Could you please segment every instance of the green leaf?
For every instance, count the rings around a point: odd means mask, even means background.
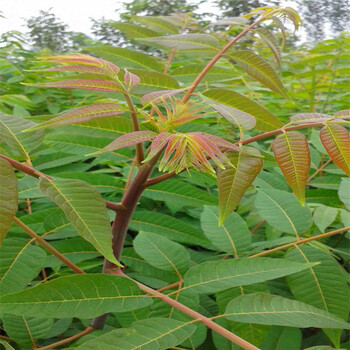
[[[10,344],[5,341],[1,339],[0,340],[0,346],[1,344],[4,348],[4,350],[15,350]]]
[[[287,277],[288,284],[295,298],[300,301],[326,311],[346,321],[348,317],[348,304],[349,300],[347,283],[345,279],[345,272],[338,263],[328,254],[316,248],[307,246],[289,251],[286,256],[287,259],[295,262],[304,263],[321,262],[316,266],[310,266],[309,269],[302,271],[292,276]],[[336,347],[339,347],[340,341],[341,330],[327,329],[324,331],[332,341]]]
[[[104,350],[108,349],[113,350],[166,350],[172,348],[181,343],[191,335],[195,331],[195,326],[186,322],[181,322],[173,319],[163,318],[152,318],[149,319],[137,321],[129,328],[121,330],[117,329],[84,343],[76,348],[78,350]]]
[[[279,46],[278,42],[273,33],[271,33],[268,29],[264,28],[258,28],[254,31],[257,32],[260,37],[266,44],[269,47],[277,62],[278,66],[280,66],[281,50]]]
[[[181,34],[177,35],[162,36],[160,37],[144,38],[137,41],[146,44],[154,44],[157,46],[159,46],[179,50],[199,49],[208,48],[216,48],[218,45],[218,40],[214,36],[207,34]]]
[[[243,295],[232,300],[228,305],[225,313],[225,317],[232,321],[250,323],[264,324],[303,328],[313,327],[318,328],[326,327],[331,328],[342,328],[349,329],[350,325],[346,322],[328,312],[304,303],[279,296],[262,293],[255,293],[253,294]]]
[[[144,211],[136,211],[130,223],[130,228],[134,230],[158,233],[163,235],[168,238],[177,242],[191,244],[207,245],[209,243],[200,230],[184,221],[165,214],[142,210]]]
[[[134,68],[156,70],[154,71],[163,72],[164,70],[164,65],[158,61],[153,57],[140,51],[137,51],[126,48],[115,47],[109,46],[93,46],[91,47],[83,47],[87,50],[96,54],[100,57],[124,68]],[[140,37],[138,33],[136,37]],[[158,35],[157,33],[154,35]]]
[[[178,205],[180,207],[187,206],[191,206],[200,207],[206,204],[216,204],[217,200],[214,196],[203,190],[190,184],[182,182],[178,180],[167,180],[166,182],[162,182],[152,186],[148,187],[144,193],[145,197],[155,200],[159,200],[169,202],[174,205]]]
[[[125,35],[130,39],[143,38],[154,37],[159,35],[160,33],[158,32],[142,26],[128,23],[116,22],[112,22],[111,25],[112,26],[118,29]]]
[[[26,133],[22,133],[23,130],[27,129],[38,124],[31,121],[14,116],[7,115],[0,113],[0,144],[4,142],[6,146],[8,146],[12,149],[19,155],[29,160],[29,152],[37,148],[41,143],[44,136],[44,131],[35,131]]]
[[[144,307],[148,305],[152,302],[151,298],[142,295],[136,284],[127,278],[113,275],[101,274],[88,274],[84,275],[74,275],[57,278],[53,280],[23,291],[11,294],[0,296],[1,309],[3,313],[27,317],[34,317],[38,315],[45,318],[63,318],[67,317],[90,318],[98,316],[108,312],[121,312],[128,311]]]
[[[322,205],[320,205],[320,206],[316,208],[313,214],[313,218],[314,222],[321,232],[325,232],[325,229],[331,225],[334,221],[336,218],[338,213],[338,209],[336,208],[329,207]]]
[[[294,233],[297,237],[308,230],[312,223],[312,217],[308,207],[302,207],[293,194],[274,189],[260,188],[256,197],[255,206],[261,218],[267,221],[272,226],[285,233]]]
[[[185,247],[166,238],[158,234],[147,232],[140,232],[134,240],[133,242],[136,253],[146,260],[151,265],[163,270],[176,272],[180,277],[182,271],[187,270],[190,262],[190,256]]]
[[[257,103],[242,95],[234,91],[227,90],[223,89],[212,89],[204,92],[203,95],[210,99],[228,106],[238,109],[251,115],[255,117],[256,121],[256,129],[264,131],[268,131],[276,129],[282,127],[283,123],[276,118],[276,117],[263,107]]]
[[[253,52],[246,50],[238,51],[229,54],[246,72],[249,75],[273,91],[285,97],[286,97],[286,93],[282,83],[278,76],[270,64],[260,57]]]
[[[220,211],[219,225],[222,225],[230,214],[238,205],[245,192],[251,185],[261,170],[263,163],[260,157],[253,156],[261,154],[258,150],[251,148],[251,153],[254,155],[249,155],[243,152],[227,152],[226,154],[232,165],[233,166],[226,166],[226,169],[217,169],[217,176],[219,195],[219,213]]]
[[[0,157],[0,247],[6,235],[11,226],[12,221],[17,211],[18,207],[18,200],[17,179],[15,175],[14,171],[11,165],[7,161]]]
[[[136,75],[141,79],[140,84],[132,88],[132,92],[136,94],[144,94],[155,90],[166,89],[179,89],[179,85],[178,81],[174,78],[168,75],[161,73],[153,71],[137,69],[129,69],[128,71]]]
[[[213,293],[237,286],[253,284],[277,278],[298,272],[309,267],[308,264],[291,263],[283,259],[259,258],[252,259],[248,258],[236,259],[231,259],[216,261],[210,261],[202,263],[191,268],[187,271],[184,277],[184,285],[181,291],[188,290],[195,293]]]
[[[251,244],[251,237],[250,232],[246,223],[241,216],[234,212],[230,214],[225,223],[219,227],[219,211],[217,207],[209,206],[205,206],[201,216],[201,224],[203,232],[216,248],[220,250],[233,255],[236,257],[248,251]]]
[[[338,193],[340,200],[346,205],[344,206],[350,210],[350,190],[349,192],[350,184],[350,179],[348,178],[342,178],[339,188]]]
[[[2,315],[3,325],[6,332],[10,338],[20,345],[32,345],[32,342],[43,337],[48,333],[51,328],[53,324],[53,319],[51,318],[44,319],[40,318],[26,318],[22,316],[17,316],[4,314]]]
[[[273,142],[272,145],[273,152],[278,164],[294,193],[302,205],[305,205],[305,189],[307,182],[311,163],[310,150],[309,152],[308,142],[303,134],[296,132],[286,132],[277,137]]]
[[[153,30],[166,33],[171,33],[175,34],[179,32],[179,28],[170,21],[168,19],[166,16],[131,16],[132,20],[141,24],[152,30]]]
[[[109,217],[104,203],[99,192],[90,185],[82,181],[66,179],[52,180],[45,178],[40,178],[39,187],[42,193],[48,197],[63,210],[67,218],[76,229],[81,236],[92,244],[105,258],[114,263],[121,266],[115,258],[112,251],[112,236]]]
[[[274,326],[270,328],[270,329],[265,339],[261,345],[260,343],[260,350],[299,350],[301,345],[302,339],[302,334],[299,328],[295,328]]]
[[[4,239],[3,244],[0,248],[1,263],[0,268],[0,289],[3,294],[6,294],[19,291],[27,287],[27,286],[40,272],[40,271],[44,266],[46,258],[46,254],[44,250],[39,247],[30,244],[31,241],[21,238],[15,237]]]

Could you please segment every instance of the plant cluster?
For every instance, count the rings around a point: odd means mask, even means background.
[[[104,349],[243,349],[282,350],[347,348],[349,340],[347,273],[350,218],[349,176],[350,168],[347,97],[345,78],[347,36],[324,42],[306,52],[291,50],[283,57],[281,52],[286,40],[285,22],[290,22],[297,28],[301,19],[292,8],[263,7],[240,17],[223,19],[202,30],[189,15],[132,17],[133,23],[120,23],[119,28],[130,40],[163,52],[154,56],[135,50],[105,45],[86,47],[83,52],[66,55],[41,56],[37,62],[26,63],[30,53],[20,47],[16,52],[10,44],[3,50],[0,107],[0,235],[1,343],[7,349]],[[269,30],[272,23],[280,32]]]

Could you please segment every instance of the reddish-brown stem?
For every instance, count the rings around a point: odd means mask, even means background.
[[[27,166],[15,160],[4,155],[0,154],[0,158],[2,158],[9,162],[12,166],[12,167],[25,173],[29,175],[37,178],[44,177],[51,180],[54,180],[54,178],[46,174]],[[115,203],[107,201],[104,201],[106,205],[107,208],[116,211],[121,211],[125,210],[125,207],[120,203]]]
[[[159,299],[178,310],[196,320],[202,323],[206,326],[242,348],[246,350],[260,350],[252,344],[248,342],[224,328],[214,322],[208,318],[197,312],[189,308],[175,300],[166,295],[159,292],[143,284],[133,280],[139,287],[143,291]],[[116,274],[130,278],[120,271],[117,271]]]
[[[40,347],[40,350],[44,350],[53,349],[65,344],[69,343],[82,337],[94,331],[95,330],[91,327],[87,327],[86,329],[79,333],[75,335],[57,342],[43,347]]]
[[[325,238],[350,230],[350,226],[332,231],[318,235],[293,242],[284,245],[265,251],[255,254],[249,257],[255,257],[264,256],[277,251],[283,250],[290,247],[301,244],[320,239]]]
[[[164,70],[163,73],[166,74],[167,74],[167,73],[169,69],[174,56],[176,51],[177,50],[173,49],[170,54]]]
[[[123,93],[124,97],[128,105],[131,117],[134,132],[135,131],[139,131],[140,129],[139,123],[136,110],[132,101],[128,93]],[[143,147],[142,143],[140,143],[136,145],[136,157],[138,166],[140,166],[142,162],[144,159],[144,154]]]
[[[179,286],[183,284],[184,283],[183,280],[179,280],[181,281],[178,281],[162,288],[156,290],[159,292],[162,292],[168,290]]]
[[[15,217],[14,216],[13,221],[21,228],[33,238],[37,240],[43,247],[49,251],[60,260],[75,272],[81,274],[86,273],[82,270],[63,255],[48,243],[41,237],[38,235],[26,225],[19,219]]]
[[[325,163],[314,172],[307,180],[307,182],[311,181],[314,177],[326,167],[332,160],[333,159],[328,159]]]
[[[252,236],[254,232],[264,224],[265,220],[261,220],[250,232],[250,233]]]
[[[6,336],[0,335],[0,339],[3,339],[7,341],[14,341],[12,339]]]
[[[247,33],[255,26],[265,18],[261,15],[259,18],[235,37],[227,44],[210,60],[206,66],[196,78],[193,83],[192,85],[186,93],[182,100],[184,103],[188,101],[191,95],[204,77],[213,65],[224,55],[226,51],[232,47],[235,43]]]

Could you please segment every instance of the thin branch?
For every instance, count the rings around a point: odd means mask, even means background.
[[[131,117],[134,132],[135,131],[139,131],[140,129],[139,123],[136,110],[134,105],[128,93],[125,92],[123,95],[128,105]],[[137,162],[139,166],[141,165],[143,160],[144,160],[144,154],[142,142],[138,144],[136,144],[136,152]]]
[[[0,154],[0,158],[2,158],[9,162],[12,166],[14,168],[29,175],[37,178],[44,177],[50,180],[54,180],[54,178],[46,174],[32,168],[15,160],[4,155]],[[104,201],[106,205],[107,208],[113,210],[117,212],[122,211],[126,209],[125,206],[120,203],[115,203],[107,201]]]
[[[202,323],[206,326],[242,348],[246,350],[260,350],[252,344],[248,342],[236,335],[199,313],[189,308],[168,296],[161,293],[135,280],[131,279],[138,285],[141,290],[163,301],[171,306],[187,315],[196,320]],[[119,270],[115,272],[117,274],[121,276],[130,278]]]
[[[62,345],[69,343],[82,337],[94,331],[95,330],[91,327],[87,327],[85,330],[75,335],[57,342],[49,345],[48,346],[40,347],[40,350],[44,350],[53,349]]]
[[[5,339],[3,340],[14,342],[11,338],[8,337],[3,335],[0,335],[0,339]]]
[[[326,167],[332,160],[331,158],[329,159],[320,167],[307,179],[307,182],[311,181],[314,177]]]
[[[234,44],[254,27],[265,18],[261,15],[259,18],[235,37],[227,44],[210,60],[206,66],[196,78],[193,83],[189,90],[186,93],[182,100],[182,102],[186,103],[189,99],[191,95],[204,77],[213,65],[224,55],[227,50],[231,48]]]
[[[283,250],[290,247],[297,245],[298,245],[312,241],[317,240],[341,233],[346,232],[344,231],[350,230],[350,226],[332,231],[304,239],[286,244],[272,249],[255,254],[251,256],[250,257],[250,258],[255,257],[264,256],[277,251]]]
[[[40,236],[38,235],[26,225],[19,219],[15,217],[14,216],[13,221],[21,228],[33,238],[37,240],[43,247],[49,251],[60,260],[75,272],[81,274],[86,273],[68,259],[61,253],[58,251],[48,243]]]

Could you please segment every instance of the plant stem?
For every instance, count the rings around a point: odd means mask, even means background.
[[[82,337],[94,331],[95,330],[91,327],[87,327],[85,330],[75,335],[57,342],[49,345],[48,346],[40,347],[40,350],[46,350],[55,348],[62,345],[66,344]]]
[[[136,110],[134,105],[128,93],[123,93],[124,97],[128,105],[131,117],[134,132],[135,131],[139,131],[140,129],[139,123]],[[136,144],[136,157],[138,166],[141,166],[141,164],[144,159],[144,154],[142,142],[138,144]]]
[[[182,102],[186,103],[189,99],[191,95],[199,84],[203,78],[214,64],[224,55],[226,51],[230,48],[242,37],[247,33],[255,26],[265,18],[261,15],[259,18],[235,37],[227,44],[210,60],[206,66],[196,78],[193,83],[192,85],[186,93],[182,100]]]
[[[81,274],[86,273],[68,259],[62,254],[53,247],[42,238],[33,231],[19,219],[15,217],[14,216],[13,221],[21,228],[33,238],[37,240],[43,247],[49,251],[60,260],[75,272]]]
[[[307,179],[307,182],[311,181],[314,177],[326,167],[332,160],[331,158],[329,159],[321,166]]]
[[[161,300],[194,319],[199,321],[209,328],[216,332],[237,345],[246,350],[260,350],[252,344],[248,342],[224,328],[214,322],[208,318],[182,304],[166,295],[163,294],[143,284],[131,279],[138,285],[140,289],[148,294],[160,299]],[[120,271],[116,273],[121,276],[130,278]]]
[[[283,250],[290,247],[297,245],[324,238],[341,233],[346,232],[344,231],[350,230],[350,226],[332,231],[318,235],[300,240],[293,242],[265,251],[250,256],[250,258],[255,257],[264,256],[277,251]]]

